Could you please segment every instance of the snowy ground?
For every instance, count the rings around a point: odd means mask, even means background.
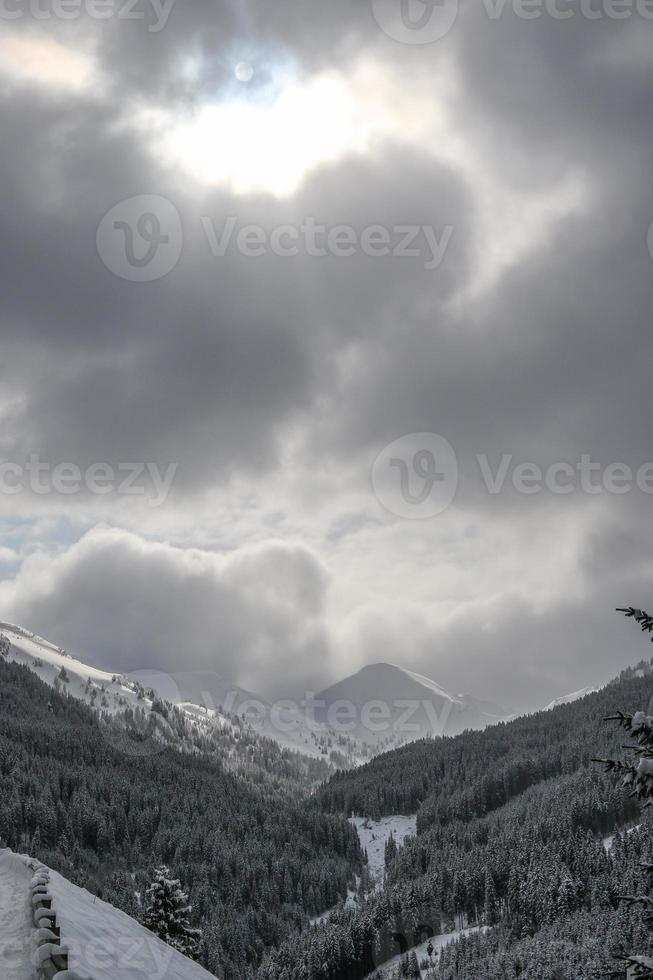
[[[71,883],[53,870],[50,874],[49,889],[54,899],[53,905],[62,934],[62,944],[69,948],[69,968],[77,972],[80,977],[90,977],[94,980],[216,980],[208,972],[164,943],[129,916]]]
[[[608,854],[612,849],[615,835],[612,835],[603,839],[603,846]],[[633,827],[625,829],[626,834],[629,834],[636,830],[638,830],[641,825],[639,824]],[[625,832],[622,829],[621,833],[623,834]]]
[[[370,877],[376,888],[382,886],[385,870],[385,845],[391,834],[393,834],[397,845],[401,846],[407,836],[416,834],[416,816],[393,815],[383,818],[379,821],[374,821],[361,817],[353,816],[349,821],[356,827],[362,848],[368,852],[368,866]],[[328,920],[329,916],[333,910],[331,909],[311,920],[311,925],[318,925]],[[355,891],[348,890],[347,902],[355,905],[357,900]]]
[[[379,821],[374,821],[359,817],[352,817],[350,821],[357,829],[362,848],[367,851],[369,864],[369,872],[371,878],[377,886],[382,883],[385,871],[385,844],[392,833],[398,846],[402,845],[407,836],[416,834],[416,816],[392,815],[383,818]]]
[[[432,964],[435,965],[440,952],[447,945],[465,935],[469,935],[478,931],[478,927],[474,927],[450,933],[437,935],[425,940],[422,944],[413,948],[417,955],[418,963],[421,963],[423,959],[428,959],[426,949],[430,941],[434,947],[432,960]],[[382,977],[387,977],[391,976],[393,970],[401,961],[403,956],[400,954],[379,968],[376,972],[380,972]],[[426,977],[428,971],[424,970],[421,973],[422,977]]]
[[[370,875],[377,888],[382,884],[385,871],[385,844],[392,833],[398,846],[402,846],[407,836],[416,834],[416,815],[391,815],[376,821],[354,816],[350,820],[356,827],[363,849],[367,851]],[[429,937],[434,947],[433,963],[437,962],[437,957],[441,949],[461,936],[475,932],[478,928],[468,928],[463,930]],[[379,969],[383,977],[390,976],[394,968],[401,960],[403,956],[399,955]],[[428,938],[415,949],[419,962],[427,956],[426,949],[429,942]],[[426,970],[421,975],[426,977]]]
[[[0,850],[0,975],[3,980],[33,980],[33,968],[31,962],[31,941],[32,925],[30,884],[32,873],[20,858],[9,850]]]
[[[207,971],[168,946],[130,917],[96,898],[88,892],[72,884],[56,872],[51,870],[48,888],[53,898],[53,906],[61,932],[61,946],[68,948],[68,965],[81,979],[104,980],[216,980]],[[34,872],[27,865],[28,860],[4,848],[0,853],[0,980],[34,980],[33,951],[33,924],[30,883]]]

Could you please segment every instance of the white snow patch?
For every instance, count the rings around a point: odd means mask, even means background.
[[[216,980],[204,968],[171,948],[129,916],[97,898],[87,891],[74,885],[58,873],[50,870],[49,889],[53,896],[53,905],[61,931],[62,943],[69,951],[69,969],[76,971],[82,977],[97,980]]]
[[[596,693],[601,689],[593,686],[589,686],[567,695],[562,696],[549,703],[543,710],[546,711],[551,710],[558,706],[575,702],[590,694]]]
[[[8,849],[2,849],[0,853],[0,975],[3,980],[33,980],[34,970],[31,961],[31,936],[33,928],[30,883],[33,873],[18,856]]]
[[[606,853],[610,853],[612,849],[614,844],[614,840],[616,835],[612,835],[603,839],[603,845]],[[640,828],[641,824],[639,824],[633,827],[624,830],[627,835],[632,833]],[[622,834],[624,831],[621,831]]]
[[[441,951],[448,945],[464,936],[478,932],[482,928],[485,932],[488,927],[471,927],[449,933],[436,935],[427,939],[419,945],[408,950],[409,953],[415,951],[419,964],[424,959],[428,959],[427,948],[430,942],[433,946],[431,965],[435,965]],[[399,954],[381,967],[369,974],[366,980],[378,972],[385,978],[390,976],[393,970],[401,961],[405,954]],[[428,970],[421,970],[421,978],[427,977]]]
[[[403,815],[391,815],[376,821],[353,815],[349,821],[356,827],[361,845],[368,855],[368,868],[371,879],[377,887],[383,882],[385,871],[385,845],[392,833],[398,846],[402,846],[407,836],[416,834],[416,815],[409,816]]]
[[[426,688],[438,696],[454,704],[463,704],[460,700],[454,697],[448,692],[434,681],[427,677],[418,673],[399,666],[395,664],[389,664],[394,667],[415,682]]]

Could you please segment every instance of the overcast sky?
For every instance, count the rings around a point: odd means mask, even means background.
[[[570,0],[538,4],[404,0],[264,0],[179,0],[175,3],[5,0],[0,11],[1,336],[0,387],[0,618],[22,623],[106,669],[214,670],[270,697],[319,688],[367,663],[387,659],[429,675],[450,689],[492,699],[511,709],[539,707],[555,696],[604,680],[653,650],[612,608],[620,604],[652,605],[653,451],[651,432],[653,268],[653,6]]]

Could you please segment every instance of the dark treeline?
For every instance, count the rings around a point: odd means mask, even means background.
[[[598,755],[618,755],[623,736],[604,719],[618,707],[646,708],[653,690],[651,664],[643,663],[600,692],[577,702],[478,733],[472,731],[451,739],[422,741],[382,756],[356,771],[338,774],[319,793],[324,806],[338,812],[372,816],[418,812],[418,834],[389,859],[384,890],[353,909],[340,908],[337,916],[308,935],[270,955],[259,972],[260,980],[359,980],[391,956],[405,951],[429,934],[474,926],[480,932],[447,950],[432,974],[440,980],[503,980],[508,976],[531,980],[599,980],[614,969],[614,957],[645,936],[640,909],[619,907],[619,894],[641,889],[639,865],[652,843],[650,820],[641,816],[640,806],[591,760]],[[615,827],[642,822],[641,828],[605,847],[603,841]],[[411,976],[415,964],[406,956],[396,969],[397,977]]]
[[[649,949],[638,905],[619,906],[618,896],[643,888],[638,865],[651,854],[651,826],[636,804],[592,758],[618,756],[624,735],[603,719],[620,707],[646,709],[653,685],[650,664],[626,672],[605,690],[584,700],[480,733],[469,732],[452,739],[422,741],[383,756],[356,771],[338,774],[311,798],[304,791],[311,774],[272,749],[231,732],[226,741],[203,745],[191,731],[178,732],[184,752],[172,748],[139,756],[140,736],[121,731],[85,705],[47,687],[27,669],[0,660],[0,833],[12,847],[29,852],[127,912],[139,916],[139,901],[157,864],[167,864],[191,894],[193,924],[203,929],[199,961],[223,980],[360,980],[396,954],[404,954],[427,936],[471,926],[479,930],[445,951],[430,973],[439,980],[599,980],[624,948]],[[418,812],[418,834],[401,848],[386,848],[387,880],[381,890],[367,895],[367,875],[357,836],[344,817],[352,810],[362,815]],[[602,840],[618,827],[642,825],[606,849]],[[397,977],[415,976],[415,957],[405,954],[396,970]],[[226,754],[254,779],[242,779],[221,764]],[[361,876],[357,902],[343,902],[355,873]],[[336,906],[327,922],[309,928],[307,918]],[[173,712],[167,720],[173,730],[188,723]],[[268,749],[271,774],[264,771]]]
[[[383,892],[362,902],[360,911],[342,908],[330,922],[304,937],[302,946],[290,942],[270,956],[259,972],[260,980],[359,980],[394,955],[436,933],[450,932],[468,925],[492,927],[487,936],[480,935],[443,954],[437,980],[503,980],[510,976],[533,980],[598,980],[606,975],[606,967],[644,933],[639,910],[619,908],[619,897],[623,890],[638,892],[639,864],[652,841],[649,824],[630,834],[616,835],[611,848],[606,850],[601,836],[610,820],[623,820],[634,815],[634,805],[600,773],[566,776],[534,788],[489,816],[430,830],[408,841],[391,863]],[[408,958],[397,976],[411,976]]]
[[[312,802],[278,781],[252,783],[226,771],[218,759],[203,754],[171,750],[141,757],[120,751],[121,739],[127,738],[82,703],[50,689],[26,668],[0,660],[0,833],[12,848],[28,852],[127,912],[138,915],[136,892],[143,892],[156,865],[167,864],[190,892],[194,922],[204,929],[199,960],[223,980],[250,980],[266,948],[307,926],[307,917],[335,904],[346,892],[355,870],[361,868],[357,834],[340,816],[325,814]],[[123,747],[138,752],[138,739]]]
[[[437,969],[426,975],[436,980],[505,980],[510,977],[521,977],[526,980],[605,980],[616,972],[619,965],[615,957],[631,946],[647,942],[641,917],[611,906],[607,909],[596,908],[562,916],[542,929],[534,936],[516,937],[509,927],[501,926],[485,934],[478,933],[467,936],[444,950]]]
[[[494,726],[481,732],[470,731],[454,737],[422,740],[377,757],[359,769],[335,774],[322,790],[320,797],[325,808],[332,812],[364,814],[376,819],[389,814],[418,813],[419,831],[432,822],[481,815],[502,805],[527,788],[545,779],[587,768],[597,752],[609,751],[619,740],[603,719],[614,711],[616,700],[646,711],[653,689],[650,663],[646,662],[623,672],[620,677],[602,690],[579,701]]]
[[[287,781],[310,789],[327,779],[337,765],[346,766],[346,751],[351,751],[351,744],[344,737],[337,740],[323,735],[314,737],[313,746],[320,754],[314,757],[280,745],[248,724],[236,714],[220,709],[220,721],[211,719],[206,709],[196,705],[195,714],[160,699],[154,690],[147,690],[136,681],[115,674],[111,684],[96,685],[88,678],[84,695],[104,720],[120,722],[122,728],[137,735],[155,737],[159,743],[184,751],[195,750],[217,756],[226,769],[255,782]],[[66,693],[70,677],[63,665],[54,682],[55,690]],[[135,707],[130,706],[120,691],[126,683],[139,698]],[[0,656],[2,656],[2,641],[7,639],[0,634]],[[151,710],[147,704],[147,699],[151,700]]]

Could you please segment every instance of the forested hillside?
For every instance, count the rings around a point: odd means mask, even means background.
[[[380,757],[356,771],[339,773],[309,798],[301,789],[306,774],[279,771],[275,755],[270,776],[258,762],[245,780],[184,738],[185,751],[139,752],[139,733],[127,733],[82,703],[48,687],[26,668],[0,660],[0,833],[12,847],[29,852],[129,913],[139,915],[139,901],[156,865],[167,864],[190,892],[194,924],[203,927],[199,961],[223,980],[360,980],[397,954],[428,936],[474,926],[478,931],[444,952],[428,972],[440,980],[598,980],[614,967],[613,956],[633,947],[648,952],[648,939],[637,907],[619,907],[618,894],[642,889],[639,864],[651,855],[651,825],[636,803],[592,759],[619,756],[624,734],[603,719],[620,708],[647,710],[653,687],[653,670],[648,662],[628,671],[602,691],[573,703],[479,732],[415,743]],[[373,817],[395,813],[417,813],[417,836],[387,850],[384,887],[343,904],[355,874],[368,881],[357,837],[345,818],[352,812]],[[328,920],[310,928],[307,918],[337,905]],[[398,965],[398,976],[414,976],[415,960]],[[616,828],[639,827],[606,843]]]
[[[144,757],[119,751],[121,732],[115,732],[87,706],[48,687],[25,668],[0,660],[0,834],[12,848],[26,851],[131,914],[139,912],[134,892],[142,893],[156,864],[169,864],[190,892],[194,921],[204,927],[200,961],[223,980],[250,980],[266,946],[280,941],[307,923],[307,916],[324,910],[346,894],[347,883],[360,868],[358,839],[352,828],[338,815],[329,815],[282,784],[252,783],[225,771],[219,761],[198,753],[167,751]]]
[[[259,975],[266,980],[359,980],[404,946],[410,947],[427,935],[469,925],[489,928],[445,951],[432,975],[445,980],[504,980],[507,976],[533,980],[598,980],[615,969],[614,958],[634,944],[646,952],[647,940],[639,909],[619,907],[618,895],[641,890],[639,863],[651,853],[651,825],[637,804],[592,758],[619,755],[624,735],[604,719],[618,708],[647,709],[653,688],[651,665],[645,662],[599,692],[577,702],[480,732],[464,733],[457,738],[416,743],[380,757],[359,770],[336,775],[320,792],[322,805],[334,812],[378,815],[416,811],[418,833],[395,855],[389,855],[385,888],[358,911],[343,910],[301,946],[287,944],[267,961]],[[603,839],[617,827],[638,822],[641,828],[605,847]],[[397,976],[413,976],[414,965],[406,959]]]
[[[604,719],[623,704],[647,710],[653,690],[653,667],[644,661],[635,668],[630,668],[600,691],[572,703],[496,725],[481,732],[467,732],[453,738],[421,740],[380,756],[356,770],[337,773],[321,791],[320,798],[325,808],[333,812],[365,814],[375,818],[392,813],[418,813],[418,831],[436,822],[481,815],[502,805],[527,788],[543,780],[588,767],[593,757],[607,752],[618,743],[618,737],[611,727],[604,724]]]

